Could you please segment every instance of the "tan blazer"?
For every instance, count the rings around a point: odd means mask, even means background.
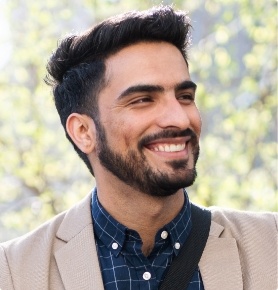
[[[91,195],[88,196],[68,211],[57,216],[34,231],[24,236],[0,245],[0,286],[1,290],[19,289],[24,290],[46,290],[50,289],[57,290],[63,289],[72,290],[104,290],[97,256],[94,238],[90,208]],[[199,264],[205,290],[277,290],[277,215],[269,213],[259,214],[211,208],[213,219],[207,244]]]

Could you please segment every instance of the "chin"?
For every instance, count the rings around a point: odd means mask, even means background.
[[[155,179],[151,180],[150,179],[148,183],[138,184],[137,185],[137,189],[146,194],[152,196],[161,197],[165,197],[173,195],[179,191],[179,190],[190,186],[195,182],[197,175],[196,169],[195,168],[193,169],[186,169],[186,173],[183,173],[182,176],[173,175],[169,176],[170,175],[164,174],[156,175]]]

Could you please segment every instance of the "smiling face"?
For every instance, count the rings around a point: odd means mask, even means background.
[[[96,125],[97,131],[97,138],[96,153],[101,165],[116,176],[119,180],[144,193],[156,196],[166,196],[174,193],[181,188],[189,186],[194,182],[196,175],[195,165],[198,159],[199,147],[198,143],[201,127],[200,116],[195,104],[195,95],[196,85],[191,81],[186,63],[178,49],[174,46],[165,42],[142,42],[125,48],[106,59],[106,87],[99,93],[99,121]]]

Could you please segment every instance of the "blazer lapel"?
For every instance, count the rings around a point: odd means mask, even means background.
[[[233,289],[241,290],[243,289],[242,274],[238,250],[236,240],[232,238],[219,238],[220,235],[224,229],[224,227],[212,221],[209,237],[204,251],[200,261],[199,266],[205,289],[208,290],[213,290],[217,289],[226,290],[235,290]]]
[[[65,289],[76,290],[84,289],[89,290],[100,290],[104,289],[96,249],[94,237],[91,213],[90,207],[91,195],[88,195],[84,200],[68,211],[57,233],[57,238],[61,240],[62,245],[55,253],[55,257],[58,267]]]

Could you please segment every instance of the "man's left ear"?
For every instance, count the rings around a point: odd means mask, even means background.
[[[66,124],[66,129],[68,134],[77,147],[83,152],[87,154],[91,153],[95,148],[96,138],[96,131],[94,121],[88,116],[83,114],[73,113],[68,117]]]

